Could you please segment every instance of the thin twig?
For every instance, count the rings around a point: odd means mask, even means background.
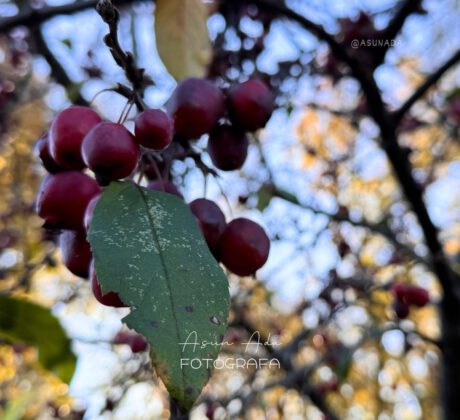
[[[398,110],[393,113],[393,119],[396,124],[400,122],[403,117],[416,102],[423,97],[428,90],[436,83],[438,82],[445,73],[448,70],[459,62],[460,62],[460,49],[455,52],[452,57],[448,60],[437,70],[428,77],[413,93],[409,98]]]

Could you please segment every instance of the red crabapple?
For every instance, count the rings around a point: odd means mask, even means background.
[[[196,139],[209,132],[217,123],[220,118],[224,115],[225,109],[225,98],[220,89],[211,82],[203,79],[195,78],[189,78],[179,83],[172,95],[167,105],[168,114],[173,118],[175,133],[185,139]]]
[[[50,130],[50,154],[57,163],[65,168],[79,170],[85,167],[81,154],[81,147],[83,139],[88,132],[97,124],[101,122],[101,119],[97,113],[88,107],[78,106],[71,106],[58,114],[52,122]]]
[[[85,211],[84,216],[83,223],[85,229],[87,233],[89,230],[91,220],[93,216],[94,209],[100,197],[100,194],[95,195],[88,204]]]
[[[393,309],[398,319],[404,319],[408,317],[410,310],[409,305],[405,302],[401,300],[397,299],[396,299],[393,304]]]
[[[50,153],[49,146],[49,136],[46,132],[37,142],[35,146],[35,152],[41,161],[44,168],[50,173],[54,173],[61,172],[67,169],[57,164],[53,158]]]
[[[178,197],[183,198],[183,196],[178,189],[172,182],[165,180],[153,180],[148,183],[147,188],[151,190],[164,192],[167,193],[178,196]]]
[[[88,278],[89,272],[89,268],[92,258],[92,254],[90,246],[86,239],[86,234],[82,231],[64,230],[59,237],[59,246],[61,250],[62,258],[65,266],[74,274],[83,278]]]
[[[428,291],[420,287],[419,287],[414,286],[410,287],[406,295],[405,301],[409,304],[412,305],[419,307],[423,307],[429,303],[429,296]]]
[[[110,122],[102,122],[91,129],[84,139],[82,145],[82,153],[84,161],[88,167],[98,175],[110,180],[117,180],[129,176],[136,167],[139,159],[139,147],[134,137],[123,125]]]
[[[231,125],[219,125],[210,134],[207,149],[213,163],[218,169],[229,171],[241,168],[245,161],[247,156],[249,142],[245,134],[236,130]]]
[[[44,219],[44,227],[52,229],[79,229],[83,227],[83,218],[87,205],[92,198],[100,192],[100,188],[94,179],[78,171],[66,171],[47,176],[43,181],[37,196],[36,205],[36,210],[39,216]]]
[[[114,344],[125,344],[129,345],[133,353],[137,353],[142,352],[146,350],[148,346],[148,342],[143,336],[136,333],[127,332],[123,331],[119,331],[114,340]]]
[[[265,83],[259,80],[249,80],[241,84],[234,86],[228,90],[227,101],[230,119],[236,127],[244,131],[254,131],[265,126],[271,115],[274,109],[274,100],[271,92]]]
[[[241,276],[253,275],[267,261],[270,247],[270,242],[268,237],[263,228],[255,222],[245,218],[236,218],[227,225],[222,234],[219,245],[219,253],[220,261],[232,272]]]
[[[172,142],[173,132],[172,122],[169,116],[163,111],[155,109],[148,109],[136,115],[135,122],[135,132],[136,140],[144,147],[155,150],[163,150]]]
[[[226,225],[225,216],[217,204],[210,200],[203,198],[192,201],[189,205],[191,210],[198,222],[203,235],[211,251],[215,255],[217,255],[219,240]]]
[[[117,293],[111,291],[104,294],[102,294],[101,286],[98,281],[96,273],[94,267],[94,260],[90,266],[90,278],[92,291],[96,299],[102,304],[106,306],[117,307],[126,307],[127,305],[123,303]]]
[[[399,283],[392,285],[392,291],[396,298],[396,299],[404,302],[409,305],[413,305],[419,307],[423,307],[429,303],[429,295],[428,291],[420,287],[416,286]]]

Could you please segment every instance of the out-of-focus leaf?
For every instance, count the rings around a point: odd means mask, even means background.
[[[262,212],[270,203],[271,199],[272,199],[274,194],[274,190],[272,186],[270,185],[263,185],[259,190],[257,196],[257,209]]]
[[[35,396],[35,392],[31,390],[25,393],[21,394],[17,397],[10,400],[7,405],[5,411],[3,412],[2,419],[5,420],[19,420],[23,418],[24,412],[27,406],[34,400]]]
[[[57,318],[53,316],[48,308],[36,304],[25,300],[13,297],[0,296],[0,336],[1,336],[13,342],[21,342],[37,347],[39,362],[44,368],[54,373],[64,382],[69,383],[75,369],[76,359],[70,348],[70,342]]]
[[[352,353],[349,349],[343,348],[338,357],[336,368],[335,370],[339,383],[345,380],[347,377],[351,367],[352,357]]]
[[[156,0],[155,5],[155,34],[158,53],[169,73],[178,80],[193,76],[198,77],[204,76],[211,57],[211,48],[207,26],[207,10],[202,0]]]

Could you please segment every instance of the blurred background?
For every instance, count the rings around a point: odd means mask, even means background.
[[[272,240],[269,261],[255,278],[229,275],[232,303],[231,322],[226,339],[234,346],[224,346],[220,357],[251,357],[243,343],[255,329],[280,344],[286,360],[281,369],[216,369],[192,413],[192,419],[440,419],[440,326],[438,307],[443,294],[430,262],[430,248],[415,214],[407,202],[382,146],[381,128],[357,78],[323,39],[282,9],[289,10],[323,28],[354,61],[365,77],[372,77],[388,110],[395,111],[435,72],[457,52],[460,44],[460,4],[459,0],[393,1],[314,1],[288,0],[267,2],[277,7],[265,7],[262,1],[206,1],[207,26],[212,48],[205,75],[223,87],[250,78],[260,78],[271,86],[278,106],[267,126],[252,137],[247,161],[241,170],[207,177],[191,158],[175,162],[170,175],[188,202],[205,194],[218,203],[229,219],[242,215],[263,224]],[[41,221],[34,213],[35,194],[44,172],[34,155],[34,145],[57,112],[73,103],[90,104],[105,118],[117,122],[127,99],[109,89],[127,81],[102,41],[107,29],[90,1],[0,0],[0,297],[13,296],[50,308],[42,314],[35,306],[13,309],[0,302],[0,329],[7,329],[12,316],[44,320],[46,334],[31,334],[28,342],[0,332],[0,419],[168,419],[168,395],[151,370],[148,352],[133,353],[127,344],[113,344],[127,310],[104,307],[93,298],[87,281],[71,275],[63,266],[53,238],[41,229]],[[420,188],[429,215],[437,229],[445,257],[457,275],[460,258],[460,68],[453,62],[403,116],[396,128],[400,148],[412,166],[411,173]],[[163,107],[177,84],[158,52],[155,39],[154,1],[117,1],[120,10],[119,37],[123,48],[129,50],[154,83],[145,90],[145,102],[151,107]],[[398,318],[392,286],[400,282],[427,289],[431,303]],[[58,353],[44,361],[42,356],[57,342],[63,343]],[[206,148],[206,135],[195,144],[199,150]],[[136,111],[132,108],[126,125],[131,128]],[[352,40],[371,42],[353,49]],[[301,370],[300,381],[285,380]],[[372,44],[373,40],[386,40],[385,45]],[[204,152],[203,161],[211,166],[210,159]]]

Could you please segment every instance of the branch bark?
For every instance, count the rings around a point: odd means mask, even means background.
[[[401,5],[399,9],[396,13],[393,18],[383,32],[381,37],[382,39],[391,40],[395,39],[401,30],[408,17],[419,9],[421,5],[421,0],[405,0]],[[386,54],[389,48],[389,44],[386,45],[388,46],[378,49],[374,55],[374,65],[377,66],[383,63]]]
[[[71,88],[74,84],[70,78],[62,65],[54,55],[50,49],[43,36],[41,29],[38,24],[33,26],[32,31],[33,40],[38,54],[42,55],[49,65],[51,69],[51,75],[56,81],[67,89]],[[88,103],[81,94],[81,93],[78,89],[75,95],[72,99],[72,102],[78,105],[87,105]]]
[[[451,58],[444,63],[441,67],[429,76],[427,78],[424,83],[419,86],[407,100],[398,110],[393,113],[393,119],[395,124],[398,124],[404,116],[417,101],[422,98],[433,85],[438,82],[447,71],[454,66],[460,62],[460,49],[453,54]]]
[[[46,7],[39,9],[32,9],[11,17],[0,19],[0,33],[6,32],[18,26],[25,26],[38,25],[58,15],[70,15],[90,8],[94,8],[98,2],[98,0],[80,0],[69,4],[58,6]],[[145,0],[114,0],[114,4],[118,6],[127,5],[137,1],[147,1]]]

